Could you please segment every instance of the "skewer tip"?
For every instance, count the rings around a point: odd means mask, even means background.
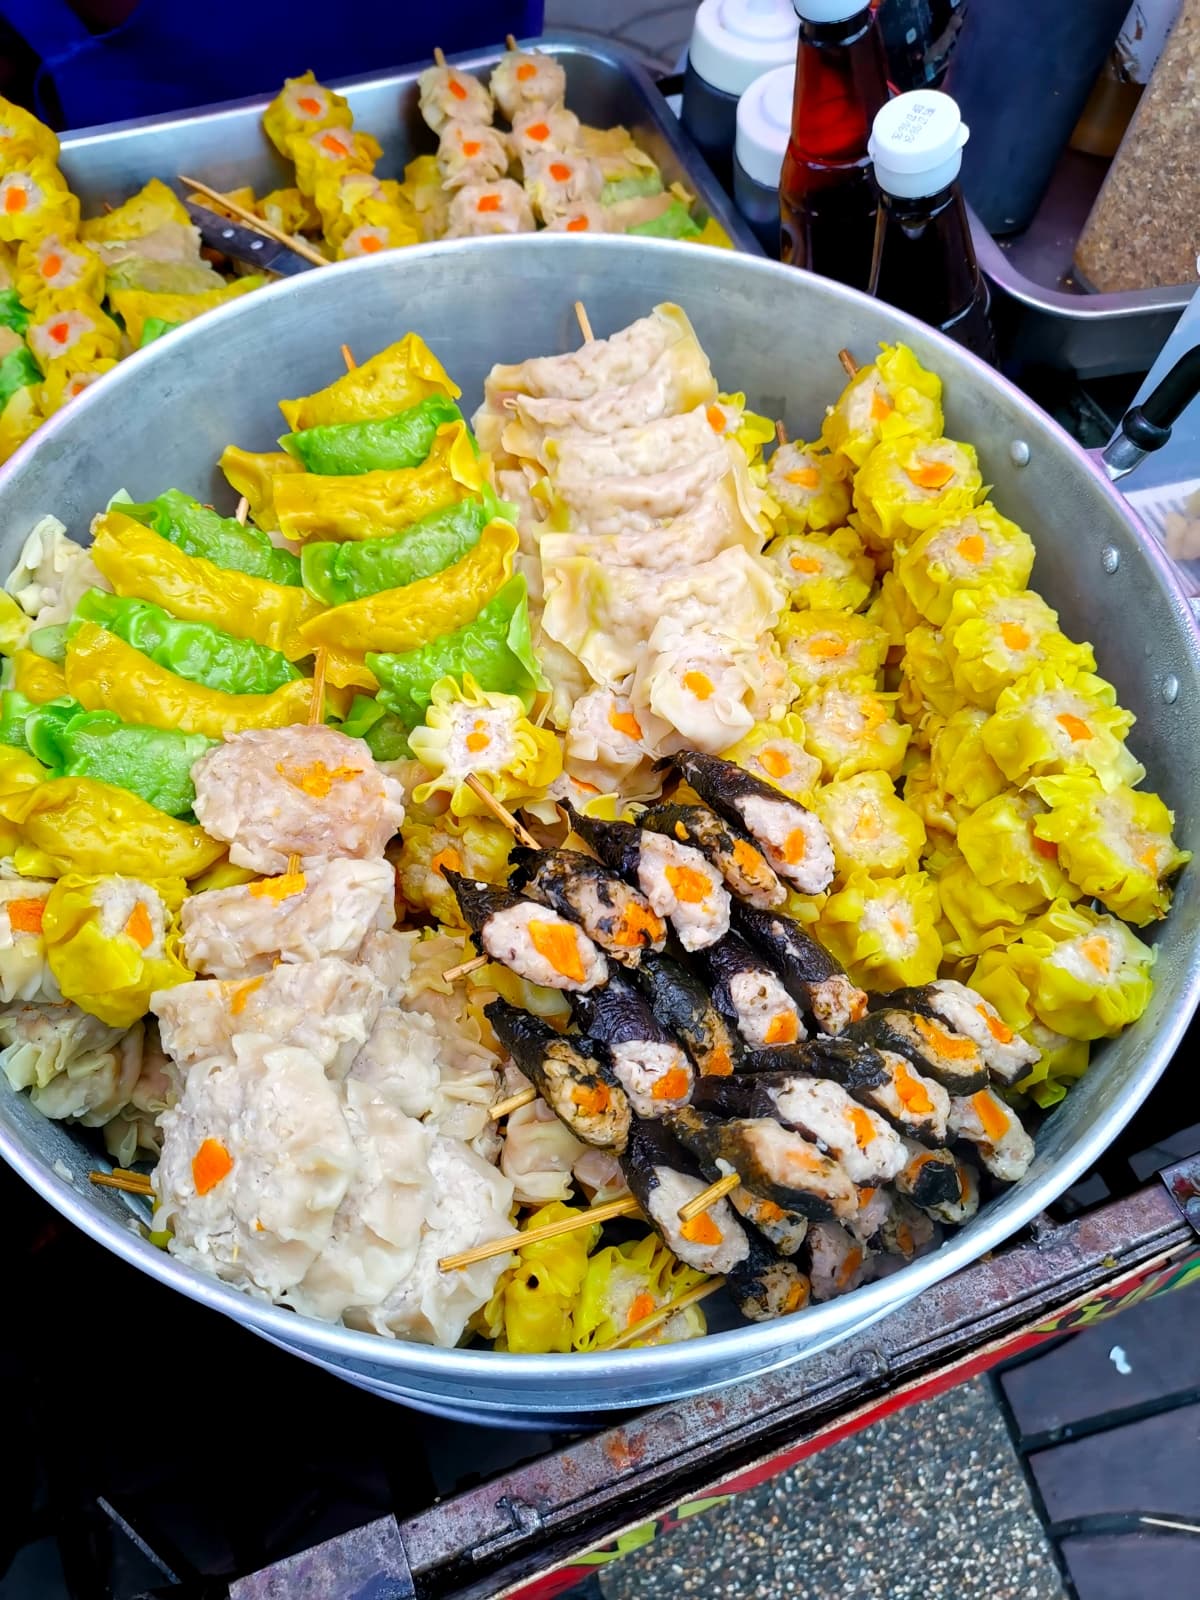
[[[838,359],[844,370],[849,377],[855,377],[859,368],[857,362],[848,350],[844,348],[838,351]]]
[[[678,1214],[681,1221],[685,1223],[692,1221],[730,1193],[740,1185],[740,1176],[734,1173],[725,1176],[711,1184],[692,1199],[679,1208]]]
[[[518,48],[517,40],[511,32],[505,35],[505,41],[506,49],[510,52],[516,52]]]
[[[574,310],[581,332],[586,343],[594,342],[594,333],[585,306],[581,300],[577,300],[574,304]]]
[[[446,64],[446,58],[444,52],[440,46],[435,46],[433,50],[433,57],[436,65],[440,68],[445,68]]]
[[[249,511],[249,502],[247,497],[243,494],[240,498],[234,513],[236,521],[245,526]]]
[[[789,441],[788,431],[782,420],[775,422],[775,432],[777,444],[781,446],[787,445]]]

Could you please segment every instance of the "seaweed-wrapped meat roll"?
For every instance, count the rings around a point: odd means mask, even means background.
[[[560,1036],[543,1021],[498,998],[485,1007],[485,1013],[497,1037],[518,1068],[533,1082],[549,1106],[583,1143],[620,1150],[628,1138],[631,1116],[628,1100],[609,1068],[604,1047],[585,1037]]]
[[[810,1279],[794,1262],[781,1258],[762,1237],[750,1234],[748,1254],[728,1273],[727,1288],[740,1313],[750,1321],[767,1321],[803,1309],[809,1302],[811,1291]]]
[[[921,1207],[936,1221],[949,1225],[960,1226],[971,1219],[978,1211],[980,1203],[979,1173],[971,1163],[959,1160],[956,1164],[958,1187],[958,1196]]]
[[[917,1072],[905,1058],[891,1051],[883,1050],[879,1054],[887,1070],[888,1079],[885,1084],[862,1091],[858,1098],[878,1111],[902,1134],[932,1148],[945,1145],[951,1097],[941,1085]]]
[[[805,1038],[805,1028],[799,1008],[770,967],[737,934],[730,933],[700,953],[701,966],[712,985],[712,1000],[724,1017],[736,1028],[747,1045],[755,1051],[770,1046],[789,1046]]]
[[[621,1161],[629,1189],[670,1250],[686,1264],[706,1273],[728,1273],[749,1255],[749,1235],[726,1200],[719,1201],[688,1223],[680,1221],[679,1210],[708,1186],[691,1158],[659,1121],[634,1120]]]
[[[795,1000],[814,1017],[822,1031],[839,1035],[851,1022],[865,1015],[868,1003],[866,994],[850,981],[839,964],[795,919],[739,901],[733,905],[733,919],[736,930],[770,962]]]
[[[445,867],[442,874],[450,884],[480,953],[507,966],[526,981],[562,990],[587,990],[607,982],[610,971],[605,956],[578,926],[539,902],[496,886],[470,879]]]
[[[949,1149],[929,1149],[912,1140],[905,1139],[906,1163],[895,1178],[895,1186],[899,1194],[908,1198],[921,1209],[940,1216],[942,1220],[953,1220],[941,1214],[940,1208],[959,1204],[963,1193],[961,1165]]]
[[[534,851],[517,846],[510,854],[516,868],[508,885],[578,923],[595,943],[621,965],[636,966],[644,949],[662,950],[666,937],[666,925],[644,895],[598,861],[580,851],[562,850]]]
[[[891,1181],[907,1162],[903,1141],[879,1114],[859,1104],[842,1088],[832,1081],[787,1072],[702,1081],[693,1100],[697,1110],[721,1116],[772,1117],[831,1152],[854,1184],[877,1186]]]
[[[790,1257],[799,1251],[807,1235],[810,1220],[804,1214],[783,1208],[773,1201],[762,1199],[741,1186],[729,1194],[730,1202],[741,1217],[762,1235],[779,1255]]]
[[[830,1300],[855,1289],[865,1280],[873,1253],[844,1228],[833,1222],[816,1222],[810,1229],[807,1242],[812,1300],[819,1302]]]
[[[682,1048],[658,1020],[640,992],[622,975],[614,973],[604,988],[573,996],[572,1009],[582,1030],[607,1047],[613,1073],[626,1092],[635,1113],[641,1117],[658,1117],[689,1102],[693,1089],[694,1070]]]
[[[948,1028],[938,1019],[907,1011],[891,1008],[871,1011],[847,1030],[850,1037],[902,1056],[922,1073],[955,1095],[968,1095],[986,1086],[988,1077],[982,1054],[973,1040]]]
[[[829,1079],[861,1100],[864,1092],[890,1083],[890,1072],[882,1056],[873,1046],[842,1037],[833,1038],[820,1035],[791,1046],[770,1048],[745,1054],[738,1064],[738,1073],[749,1074],[756,1073],[801,1072]]]
[[[777,873],[804,894],[817,894],[829,887],[834,875],[834,856],[826,831],[819,818],[785,793],[727,760],[689,749],[670,758],[683,777],[708,805],[747,831],[758,842]]]
[[[699,1162],[703,1171],[713,1180],[736,1172],[750,1192],[814,1219],[855,1216],[858,1209],[857,1191],[840,1164],[801,1135],[787,1130],[774,1118],[739,1118],[721,1122],[688,1107],[667,1118],[671,1131]]]
[[[983,1089],[968,1097],[956,1098],[951,1100],[949,1124],[952,1135],[964,1139],[978,1148],[982,1163],[993,1176],[1005,1183],[1015,1182],[1023,1176],[1033,1159],[1034,1145],[1016,1113],[990,1089]]]
[[[705,986],[670,956],[646,952],[633,973],[636,982],[650,1004],[656,1017],[683,1046],[699,1074],[720,1077],[730,1074],[742,1062],[743,1048],[739,1036],[716,1008]]]
[[[604,864],[642,892],[658,915],[668,918],[684,950],[695,951],[717,942],[729,929],[730,897],[716,868],[695,848],[625,821],[603,821],[583,815],[564,802],[573,830],[593,849]]]
[[[940,1241],[940,1234],[936,1224],[930,1216],[919,1209],[904,1197],[896,1195],[892,1197],[887,1217],[875,1238],[875,1242],[885,1253],[902,1257],[907,1262],[934,1249]]]
[[[638,816],[639,825],[691,846],[707,857],[721,874],[732,894],[763,910],[782,904],[786,899],[787,891],[758,845],[744,829],[722,818],[705,806],[663,803],[649,807]]]
[[[896,1007],[942,1021],[958,1033],[975,1042],[990,1076],[1006,1085],[1012,1085],[1040,1059],[1040,1052],[1005,1023],[994,1006],[971,987],[953,980],[940,979],[919,988],[907,989],[879,997],[877,1003],[884,1007]]]

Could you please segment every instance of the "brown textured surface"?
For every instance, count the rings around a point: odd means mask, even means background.
[[[1196,259],[1200,248],[1200,0],[1183,0],[1181,11],[1141,103],[1080,238],[1075,255],[1076,269],[1091,288],[1103,292],[1194,283],[1197,275]]]

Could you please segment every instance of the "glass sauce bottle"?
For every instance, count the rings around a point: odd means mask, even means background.
[[[996,362],[995,338],[990,320],[990,294],[976,260],[965,207],[957,179],[968,134],[954,99],[936,90],[918,90],[897,96],[876,114],[869,146],[880,203],[868,289],[871,294],[923,320],[989,362]]]
[[[863,0],[793,0],[800,20],[791,134],[780,183],[781,260],[864,289],[868,281],[878,202],[869,167],[868,142],[873,117],[888,99],[885,54],[873,11]]]

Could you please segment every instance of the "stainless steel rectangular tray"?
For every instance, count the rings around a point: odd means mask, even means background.
[[[1036,216],[1024,233],[1012,240],[996,241],[977,218],[972,216],[972,231],[979,263],[1000,294],[1000,312],[1010,322],[1006,342],[1013,360],[1071,370],[1086,379],[1148,370],[1193,293],[1190,285],[1113,293],[1090,293],[1075,275],[1072,254],[1107,170],[1107,162],[1068,149],[1063,155]]]
[[[176,187],[180,171],[225,191],[248,184],[259,194],[294,182],[292,171],[264,134],[260,121],[269,98],[254,98],[205,107],[161,118],[147,118],[76,131],[63,136],[60,166],[88,216],[117,203],[155,176]],[[699,222],[714,216],[740,249],[761,256],[762,250],[657,90],[647,70],[635,55],[603,38],[584,33],[554,32],[537,41],[538,48],[558,58],[567,73],[567,105],[588,125],[624,125],[659,165],[666,183],[681,182],[697,197],[694,213]],[[384,177],[402,176],[404,165],[416,155],[436,149],[436,141],[419,116],[416,78],[428,63],[421,62],[381,74],[340,81],[333,85],[348,98],[358,127],[374,135],[384,148],[378,170]],[[468,71],[485,75],[504,52],[498,48],[455,56],[452,62]]]

